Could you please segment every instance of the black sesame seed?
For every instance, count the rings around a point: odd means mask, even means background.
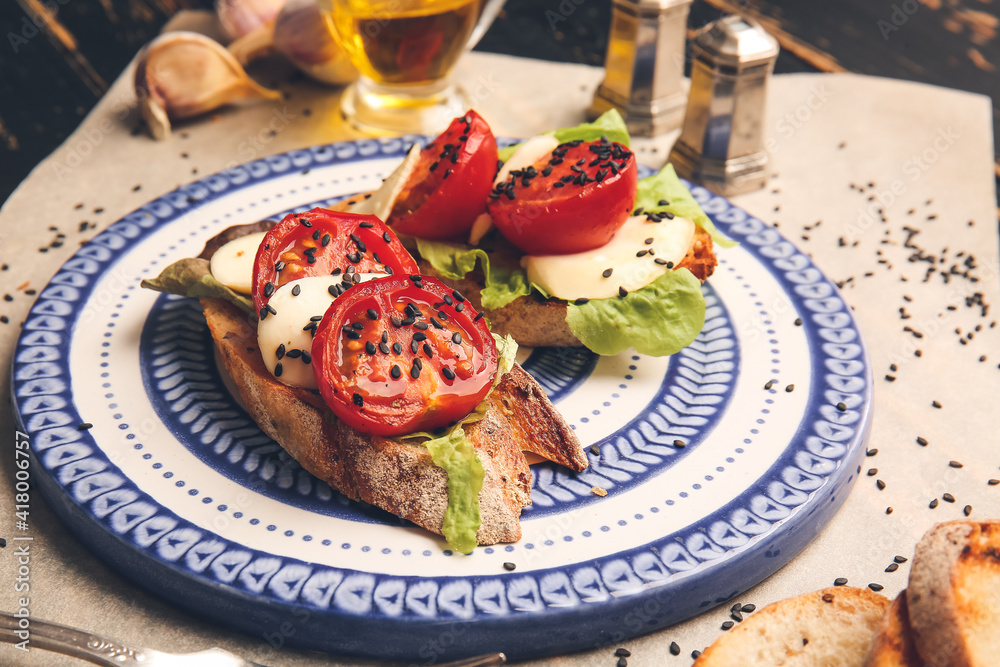
[[[364,402],[361,394],[355,392],[352,397],[352,400],[355,405],[359,407],[363,407]]]
[[[298,296],[301,292],[301,284],[297,284],[292,287],[291,292],[292,296]]]
[[[274,293],[275,287],[274,282],[266,282],[263,291],[265,297],[269,297]]]
[[[280,377],[282,374],[283,370],[282,363],[278,362],[275,367],[274,372],[275,377]]]
[[[397,342],[392,345],[392,349],[395,354],[401,354],[403,349],[401,343]]]
[[[674,447],[678,449],[682,449],[686,447],[686,443],[682,440],[676,438],[673,442]]]
[[[618,292],[620,297],[626,297],[628,294],[628,290],[626,290],[623,286],[619,286]]]
[[[459,302],[463,302],[465,301],[465,297],[457,290],[452,290],[452,294],[455,300]]]
[[[262,322],[267,317],[268,313],[268,311],[266,307],[264,307],[260,309],[259,314],[259,318]]]
[[[311,357],[310,353],[305,350],[301,350],[301,359],[303,363],[308,365],[311,364]]]
[[[309,228],[313,227],[311,222],[304,218],[299,218],[299,223],[303,226]]]
[[[934,498],[929,504],[929,508],[934,509],[938,507],[939,503],[938,499]]]
[[[971,505],[966,505],[963,509],[963,515],[967,517],[971,515],[973,509]]]
[[[790,384],[785,387],[785,391],[790,393],[790,392],[794,391],[795,386],[793,385],[795,384]]]
[[[701,651],[697,650],[693,650],[691,653],[691,657],[696,660],[700,657],[701,653]]]
[[[944,493],[942,496],[942,500],[943,500],[950,503],[954,503],[955,501],[955,497],[950,493]]]
[[[374,355],[376,351],[376,347],[374,343],[368,340],[365,345],[366,351],[369,355]]]
[[[410,374],[412,378],[417,379],[419,378],[420,372],[420,368],[416,365],[415,364],[411,367],[410,372]]]
[[[735,624],[733,621],[724,621],[726,622],[722,623],[721,629],[724,630],[728,630],[732,628]]]
[[[773,386],[775,381],[773,380],[769,380],[765,383],[764,388],[766,390],[770,390]]]
[[[428,357],[429,358],[433,357],[433,350],[429,343],[424,343],[422,347],[422,349],[424,352]]]
[[[932,406],[939,409],[943,406],[937,401],[937,400],[933,400],[932,402]]]
[[[77,430],[80,431],[85,431],[91,429],[93,426],[93,424],[88,422],[83,422],[77,426]]]
[[[876,485],[879,490],[884,490],[886,487],[886,483],[882,480],[880,479],[876,481]]]
[[[512,562],[504,562],[503,565],[504,569],[508,571],[512,571],[516,569],[516,565]]]
[[[848,583],[848,579],[844,577],[839,577],[834,580],[834,586],[843,586],[847,584]]]
[[[454,380],[456,374],[448,367],[442,368],[442,373],[446,379],[450,380]]]
[[[845,403],[839,401],[836,405],[837,410],[842,412],[846,411],[847,407]]]
[[[350,325],[353,329],[354,329],[359,331],[364,329],[364,325],[360,322],[355,322]]]
[[[899,567],[898,563],[892,562],[894,563],[891,563],[886,567],[884,571],[888,573],[891,573],[897,571]]]
[[[413,341],[423,341],[427,339],[427,335],[422,332],[418,331],[419,332],[415,332],[412,336]]]
[[[374,227],[373,223],[367,222],[361,222],[358,227],[365,228],[372,228]]]
[[[325,247],[332,241],[332,238],[330,234],[324,234],[321,239],[321,244],[324,248]]]
[[[412,365],[417,368],[421,370],[423,369],[423,365],[422,361],[419,357],[412,359]]]
[[[366,315],[367,315],[369,319],[374,320],[378,319],[378,312],[372,308],[368,308],[366,311]]]
[[[676,656],[680,654],[681,650],[678,644],[674,641],[672,641],[669,646],[669,650],[670,654]]]
[[[871,583],[867,586],[873,591],[878,592],[884,589],[884,586],[881,585],[876,583]]]
[[[445,327],[439,321],[432,316],[429,320],[431,324],[432,325],[436,328],[438,329],[442,329]]]
[[[949,462],[949,466],[953,468],[962,468],[963,464],[962,463],[958,461],[953,460]]]
[[[383,232],[382,238],[386,243],[390,243],[391,242],[391,238],[388,232],[386,231],[387,232]]]
[[[866,456],[870,457],[874,456],[878,454],[878,450],[877,448],[874,448],[866,450]]]
[[[874,476],[878,473],[878,469],[876,468],[872,468],[868,469],[867,474],[869,476]]]
[[[280,343],[276,351],[276,359],[281,360],[285,355],[285,345]]]
[[[908,561],[909,560],[905,557],[898,555],[893,557],[895,558],[893,559],[895,563],[904,563]]]
[[[341,290],[339,285],[332,285],[328,287],[328,293],[335,298],[341,294]]]
[[[462,312],[464,309],[464,304],[460,303],[459,303],[455,305],[455,308],[456,312]]]
[[[621,647],[615,650],[615,657],[631,657],[631,652],[625,648]]]
[[[454,343],[460,345],[462,342],[462,337],[460,332],[455,332],[452,337],[453,344]]]
[[[987,483],[988,483],[989,486],[995,486],[1000,485],[1000,479],[998,479],[992,478],[994,479],[989,479]]]
[[[921,436],[917,436],[916,441],[919,445],[923,446],[927,446],[928,442],[925,438]]]
[[[422,331],[426,331],[428,328],[428,324],[425,322],[415,322],[413,326],[417,329]]]
[[[399,379],[402,373],[398,365],[393,365],[390,371],[390,376],[394,379]]]
[[[626,658],[624,657],[619,657],[619,658],[616,664],[616,667],[627,667],[628,663]]]
[[[750,603],[742,605],[741,610],[744,613],[753,613],[756,609],[756,605]]]
[[[607,278],[611,276],[613,272],[613,268],[608,268],[602,272],[602,277]]]

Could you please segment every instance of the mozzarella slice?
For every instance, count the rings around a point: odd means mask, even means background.
[[[265,365],[271,373],[287,385],[315,389],[317,385],[311,363],[312,333],[308,328],[314,317],[321,318],[335,299],[328,289],[344,280],[342,276],[315,276],[295,280],[278,287],[268,302],[277,314],[269,315],[258,323],[258,342]],[[384,276],[385,274],[356,274],[361,276],[361,282]],[[280,375],[276,370],[280,362]]]
[[[213,276],[224,285],[242,294],[250,294],[252,290],[252,280],[254,261],[258,249],[265,236],[265,231],[240,237],[221,246],[212,256],[210,262],[210,270]]]
[[[536,135],[522,144],[501,168],[494,180],[494,184],[498,184],[507,180],[511,170],[522,170],[542,160],[561,144],[553,135]]]
[[[588,251],[564,255],[526,256],[521,259],[529,281],[535,283],[549,294],[567,300],[609,298],[619,296],[619,287],[631,292],[647,285],[679,263],[685,256],[694,238],[695,225],[691,220],[683,218],[650,223],[644,215],[629,218],[607,244]]]
[[[360,200],[348,209],[351,213],[366,214],[373,214],[381,220],[386,223],[398,197],[409,179],[418,161],[421,149],[416,143],[411,148],[403,162],[384,180],[382,185],[368,198]]]

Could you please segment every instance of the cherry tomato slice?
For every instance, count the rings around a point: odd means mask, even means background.
[[[437,429],[467,416],[486,396],[499,366],[495,342],[482,318],[460,294],[432,277],[389,276],[351,286],[330,306],[316,330],[312,348],[313,367],[321,395],[338,419],[359,430],[384,437]]]
[[[542,161],[523,170],[513,170],[507,180],[497,185],[489,195],[488,211],[502,234],[528,255],[570,254],[592,249],[607,243],[631,214],[635,201],[637,186],[637,166],[633,153],[623,145],[604,140],[593,142],[575,141],[561,144]]]
[[[349,270],[359,273],[383,273],[409,275],[417,272],[417,265],[395,235],[375,215],[363,215],[316,208],[306,212],[287,215],[267,233],[258,249],[254,266],[252,294],[255,309],[265,318],[267,301],[277,287],[290,281],[309,276],[327,275]]]
[[[474,111],[470,110],[463,116],[452,121],[449,128],[421,151],[419,160],[386,222],[400,233],[428,239],[451,239],[468,233],[475,219],[485,211],[487,195],[492,187],[498,157],[496,141],[487,123]]]

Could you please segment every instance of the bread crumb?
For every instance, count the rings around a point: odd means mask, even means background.
[[[593,494],[598,496],[603,497],[607,495],[607,491],[599,486],[594,486],[591,490]]]

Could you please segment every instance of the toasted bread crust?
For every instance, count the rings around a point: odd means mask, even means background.
[[[354,500],[362,500],[439,534],[448,500],[447,473],[432,462],[426,448],[359,432],[334,419],[317,393],[279,383],[264,366],[257,343],[255,324],[234,306],[216,299],[201,299],[205,316],[227,372],[234,382],[248,412],[266,434],[283,446],[304,468]],[[579,442],[534,381],[517,365],[490,394],[490,406],[483,420],[465,427],[484,467],[485,479],[479,497],[482,523],[476,537],[480,544],[517,541],[520,537],[519,515],[522,507],[530,503],[531,475],[521,449],[537,452],[579,471],[588,465]]]
[[[1000,618],[996,602],[1000,599],[1000,521],[953,521],[936,525],[925,534],[917,545],[910,576],[907,596],[910,623],[917,649],[922,660],[937,667],[968,667],[996,664],[1000,653],[1000,633],[996,632]]]
[[[583,345],[572,332],[566,320],[568,307],[566,302],[557,299],[545,300],[531,296],[521,296],[500,309],[483,309],[481,301],[482,275],[478,272],[469,274],[462,279],[454,280],[440,276],[426,261],[420,261],[421,273],[435,276],[470,299],[476,308],[484,313],[489,319],[492,331],[501,335],[511,335],[520,345],[531,346],[569,347]],[[697,226],[694,240],[687,254],[677,268],[686,268],[703,282],[712,274],[717,263],[711,236],[701,228]]]
[[[904,590],[897,597],[886,612],[881,622],[864,667],[923,667],[924,663],[920,659],[916,649],[910,627],[906,591]]]

